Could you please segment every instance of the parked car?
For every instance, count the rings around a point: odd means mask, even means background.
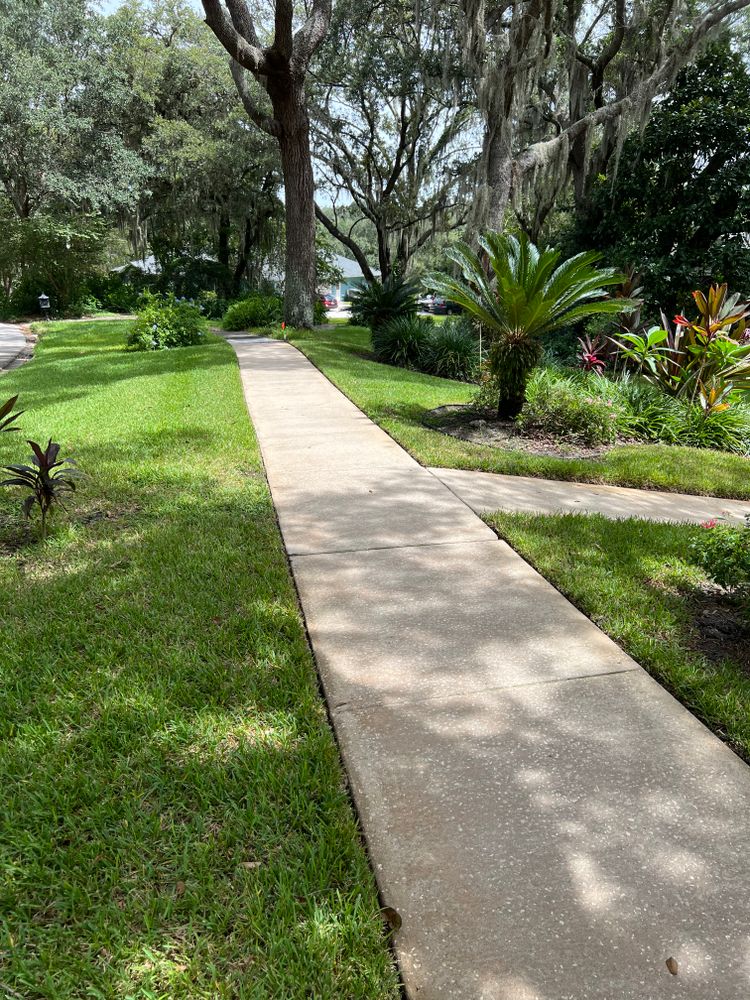
[[[432,304],[435,298],[434,294],[426,294],[417,299],[417,304],[420,311],[427,312],[431,311]]]
[[[433,296],[432,301],[429,307],[429,312],[438,315],[459,314],[463,311],[460,306],[444,298]]]
[[[332,309],[337,308],[338,304],[337,300],[328,294],[324,294],[319,297],[319,301],[321,302],[325,309]]]

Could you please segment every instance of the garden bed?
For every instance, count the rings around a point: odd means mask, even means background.
[[[542,457],[589,460],[601,458],[611,450],[611,446],[588,446],[579,442],[564,441],[538,432],[524,433],[514,421],[499,419],[490,412],[477,409],[470,404],[447,404],[427,412],[423,418],[425,426],[461,440],[484,446],[522,452]]]
[[[425,415],[444,406],[469,406],[476,390],[475,386],[375,362],[364,355],[369,350],[370,332],[363,328],[343,325],[334,330],[292,331],[288,338],[358,406],[424,465],[646,488],[731,498],[750,499],[750,458],[720,451],[643,442],[607,446],[600,456],[583,458],[534,453],[515,447],[492,446],[442,433],[425,424]]]

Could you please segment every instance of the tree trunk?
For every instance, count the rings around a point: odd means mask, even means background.
[[[229,264],[230,219],[229,213],[225,209],[221,209],[218,222],[218,250],[217,255],[219,263],[228,268]]]
[[[238,254],[236,266],[234,271],[232,284],[233,294],[238,295],[241,283],[247,272],[248,262],[250,250],[253,242],[253,234],[254,232],[252,220],[248,216],[244,223],[243,232],[239,240]]]
[[[475,200],[468,228],[467,238],[471,243],[484,231],[488,229],[503,232],[506,214],[510,202],[512,186],[513,160],[510,141],[509,125],[489,112],[485,116],[485,128],[482,151],[478,166],[480,194]]]
[[[310,129],[303,82],[286,82],[286,86],[279,86],[277,82],[269,80],[269,94],[273,104],[275,118],[282,124],[279,140],[284,186],[286,233],[285,292],[285,321],[292,327],[312,327],[314,318],[313,306],[316,294],[314,181],[310,145]]]
[[[376,227],[378,244],[380,279],[383,283],[389,276],[392,269],[387,227],[384,221],[379,220]]]
[[[487,137],[485,144],[488,195],[489,199],[487,206],[487,224],[489,229],[502,232],[505,225],[506,212],[510,201],[512,186],[512,154],[505,128],[502,124],[492,130]]]

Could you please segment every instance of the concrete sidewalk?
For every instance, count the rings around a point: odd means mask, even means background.
[[[472,513],[468,507],[373,424],[294,348],[282,342],[234,340],[251,416],[258,436],[323,684],[384,902],[398,910],[404,923],[393,939],[409,998],[475,1000],[737,1000],[750,994],[749,769]],[[666,968],[669,957],[677,960],[677,976]]]
[[[13,325],[0,323],[0,371],[4,370],[10,367],[20,354],[25,352],[27,344],[26,339],[20,327]]]
[[[559,481],[465,470],[433,468],[431,472],[457,496],[478,513],[498,511],[541,513],[596,513],[612,519],[638,518],[662,522],[680,522],[699,523],[713,518],[731,524],[741,525],[750,513],[750,501],[733,500],[574,482]]]

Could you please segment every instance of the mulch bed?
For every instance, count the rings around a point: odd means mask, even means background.
[[[718,586],[707,584],[691,595],[693,621],[690,646],[705,656],[710,662],[719,663],[725,660],[731,660],[750,676],[750,622],[744,613],[741,604]]]
[[[599,459],[610,451],[612,446],[588,446],[580,442],[560,440],[547,435],[523,432],[513,421],[498,419],[489,412],[478,410],[469,404],[449,404],[429,411],[423,418],[424,424],[432,429],[468,442],[508,450],[514,450],[543,457],[570,459]]]

